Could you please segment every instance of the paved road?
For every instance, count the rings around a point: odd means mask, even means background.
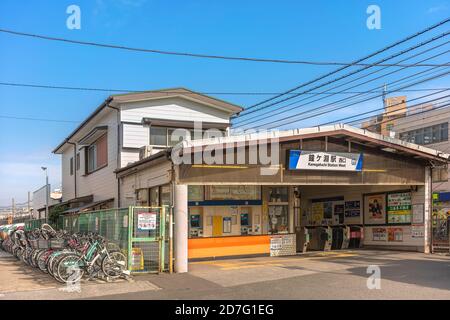
[[[450,256],[428,255],[417,253],[360,250],[310,254],[304,256],[286,257],[268,257],[222,260],[191,263],[189,274],[135,275],[133,283],[93,284],[89,286],[82,286],[82,293],[75,295],[65,295],[58,298],[121,299],[450,299]],[[44,299],[53,299],[58,288],[34,288],[26,291],[16,290],[0,290],[4,294],[3,299],[29,299],[35,296]],[[367,269],[369,265],[379,266],[381,271],[381,289],[368,290],[367,285]],[[23,288],[24,277],[12,274],[8,285],[11,289],[11,283],[19,283],[18,288]],[[4,261],[0,256],[0,289],[4,286],[3,275],[5,270]],[[29,282],[33,277],[24,279]]]

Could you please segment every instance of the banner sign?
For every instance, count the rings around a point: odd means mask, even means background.
[[[388,194],[388,201],[387,205],[388,217],[388,223],[411,223],[411,207],[412,209],[411,200],[411,192],[405,192],[403,193],[396,193]]]
[[[363,162],[363,153],[350,153],[332,152],[316,151],[294,150],[289,150],[289,157],[288,170],[318,170],[341,171],[361,171]]]

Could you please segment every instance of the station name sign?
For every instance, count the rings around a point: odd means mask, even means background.
[[[288,170],[318,170],[341,171],[362,171],[363,159],[363,153],[352,153],[332,152],[316,151],[294,150],[289,150],[288,163]]]

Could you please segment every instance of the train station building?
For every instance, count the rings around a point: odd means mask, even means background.
[[[361,247],[429,252],[431,240],[432,184],[432,169],[447,165],[450,155],[436,150],[347,125],[339,124],[329,126],[186,141],[116,170],[121,205],[148,206],[172,205],[173,209],[173,233],[175,272],[188,272],[188,261],[233,256],[266,255],[288,255],[317,250],[332,250]]]

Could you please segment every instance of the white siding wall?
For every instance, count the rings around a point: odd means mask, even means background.
[[[114,171],[117,169],[117,159],[118,155],[117,148],[118,135],[117,130],[117,117],[116,112],[111,111],[97,122],[96,122],[95,126],[108,126],[107,138],[108,150],[108,165],[101,169],[87,175],[85,175],[85,170],[84,166],[85,162],[84,157],[84,150],[80,151],[82,168],[77,173],[77,183],[78,197],[94,194],[94,201],[105,200],[111,198],[115,198],[115,202],[114,206],[118,206],[117,195],[117,182]]]
[[[121,120],[123,122],[128,122],[141,123],[142,118],[146,117],[156,119],[190,121],[198,121],[224,123],[229,122],[230,113],[215,109],[211,107],[205,106],[198,103],[183,99],[177,98],[170,98],[168,99],[164,99],[152,101],[147,101],[130,103],[122,105]]]
[[[70,174],[70,158],[74,156],[73,146],[69,144],[62,154],[61,161],[62,165],[61,170],[62,168],[62,201],[66,201],[74,198],[75,196],[74,180],[74,176]]]
[[[164,161],[166,162],[142,170],[135,174],[129,175],[121,179],[121,202],[125,205],[135,205],[135,193],[137,189],[148,188],[165,184],[170,183],[171,179],[171,170],[172,166],[170,161]]]
[[[130,164],[139,160],[139,151],[138,149],[132,150],[134,149],[125,149],[127,150],[122,149],[121,156],[121,167],[125,167]]]
[[[141,124],[135,124],[124,123],[122,126],[122,137],[123,135],[122,146],[125,148],[139,148],[143,146],[148,145],[150,140],[149,134],[150,130],[149,131],[149,126],[144,126]]]
[[[93,121],[88,125],[81,129],[75,136],[71,138],[71,141],[77,141],[97,126],[108,126],[107,138],[108,144],[108,165],[101,169],[85,176],[85,155],[83,147],[77,146],[77,150],[80,154],[80,170],[76,171],[74,160],[74,170],[77,176],[77,198],[94,194],[94,201],[105,200],[111,198],[115,198],[114,206],[118,206],[117,197],[117,180],[114,172],[117,167],[117,159],[118,155],[117,148],[118,135],[117,130],[117,116],[116,111],[107,109]],[[69,200],[75,198],[74,177],[70,175],[70,158],[75,156],[73,151],[73,147],[69,145],[62,155],[62,183],[63,201]]]

